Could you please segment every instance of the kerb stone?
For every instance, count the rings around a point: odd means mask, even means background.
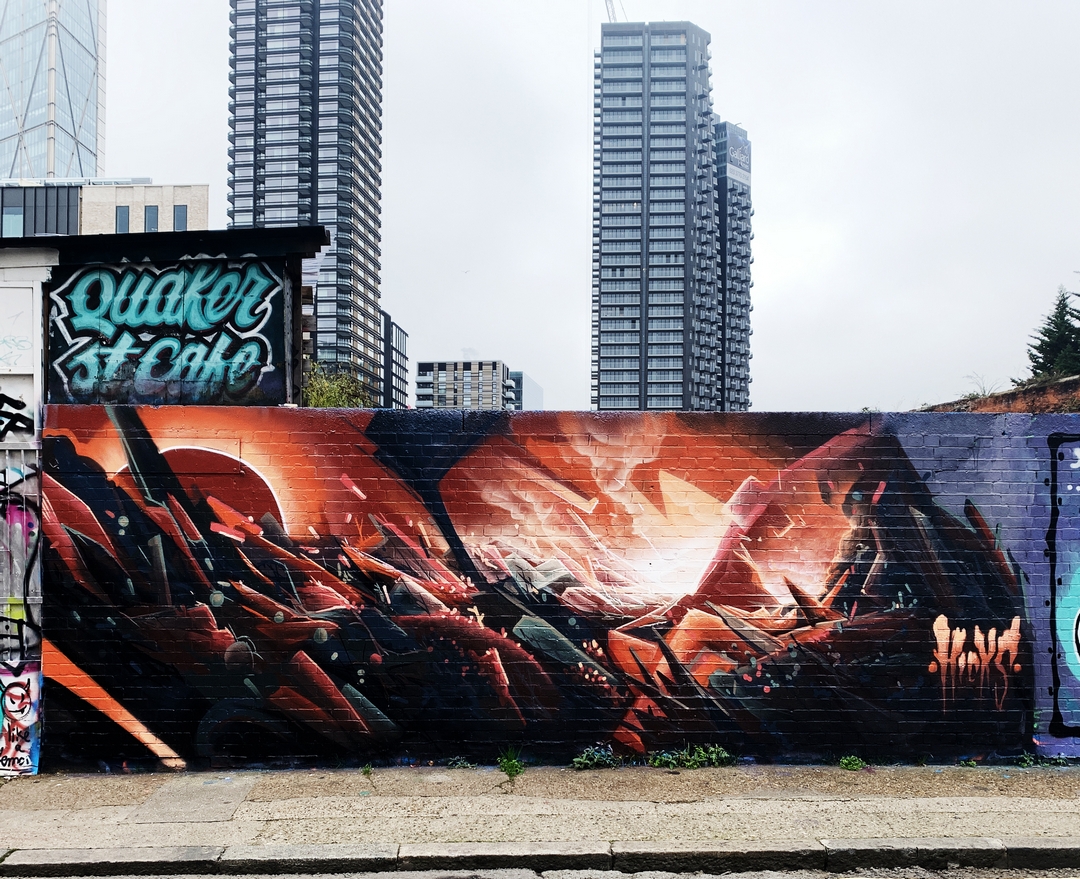
[[[1009,869],[1047,869],[1080,867],[1080,837],[1057,838],[1037,837],[1006,837],[1002,841],[1006,849]]]
[[[610,845],[600,842],[501,842],[489,843],[405,844],[400,846],[398,861],[400,870],[449,870],[525,868],[540,872],[550,870],[610,870],[612,861]]]
[[[671,842],[634,841],[612,843],[613,869],[623,872],[645,872],[649,871],[722,873],[774,870],[820,870],[825,868],[826,850],[820,842],[811,841],[736,842],[728,841]]]
[[[911,867],[918,863],[918,848],[913,840],[893,838],[863,838],[861,839],[827,839],[821,840],[826,850],[826,868],[832,872],[845,872],[858,869]]]
[[[236,845],[227,847],[219,862],[220,871],[228,873],[297,873],[382,872],[396,869],[399,845],[395,844],[370,844],[272,845]]]
[[[1007,866],[1007,851],[1001,839],[975,837],[977,838],[921,838],[907,841],[916,845],[918,851],[917,860],[918,866],[930,869],[949,869],[951,864],[960,867],[982,867],[1003,868]]]
[[[27,849],[13,851],[0,865],[0,876],[99,876],[184,874],[215,872],[218,860],[224,849],[220,846],[164,846],[84,849]]]

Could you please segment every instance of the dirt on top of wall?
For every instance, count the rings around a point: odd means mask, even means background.
[[[917,411],[926,412],[1032,413],[1036,414],[1080,412],[1080,376],[1070,376],[1048,381],[1025,383],[1006,391],[982,395],[972,394],[953,401],[920,407]]]

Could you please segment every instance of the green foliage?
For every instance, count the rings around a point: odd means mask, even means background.
[[[864,769],[868,766],[862,759],[854,755],[849,755],[840,759],[839,764],[840,768],[850,771],[859,771]]]
[[[508,781],[512,784],[518,776],[524,773],[526,768],[520,757],[520,748],[511,746],[502,752],[497,759],[497,763],[499,770],[506,774]]]
[[[474,764],[463,757],[457,756],[450,759],[447,763],[447,768],[452,769],[472,769],[476,768]]]
[[[645,760],[649,766],[656,768],[675,769],[679,765],[677,757],[678,752],[674,751],[662,751],[650,753]]]
[[[361,770],[364,777],[370,779],[373,774],[373,770],[372,765],[369,763],[363,766]]]
[[[346,372],[328,372],[321,364],[313,363],[304,390],[303,397],[305,406],[317,408],[367,408],[373,406],[373,397],[371,392],[356,375]]]
[[[619,767],[622,763],[621,759],[614,754],[610,745],[602,746],[586,747],[581,753],[573,758],[571,765],[576,770],[586,770]]]
[[[973,759],[968,759],[964,760],[960,760],[959,765],[970,768],[974,768],[978,766],[977,760]]]
[[[1075,294],[1059,286],[1053,308],[1029,345],[1028,354],[1033,378],[1080,375],[1080,311],[1072,305],[1071,299]]]
[[[1046,766],[1063,767],[1071,765],[1070,759],[1062,756],[1042,756],[1025,752],[1015,759],[1015,764],[1021,768],[1032,768],[1036,766]]]
[[[694,769],[709,767],[729,766],[735,764],[735,758],[727,751],[718,745],[698,746],[688,746],[680,751],[663,751],[650,753],[646,761],[650,767],[673,769],[679,768]]]

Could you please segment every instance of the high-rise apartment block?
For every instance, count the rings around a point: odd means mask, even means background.
[[[0,178],[93,177],[102,173],[105,129],[104,106],[105,72],[105,0],[0,0]]]
[[[384,339],[379,287],[380,247],[382,0],[231,0],[230,217],[232,226],[325,225],[331,233],[330,248],[318,257],[314,288],[315,358],[326,369],[354,372],[379,400],[384,394]]]
[[[746,411],[750,404],[750,335],[751,289],[753,285],[751,278],[751,218],[753,214],[750,191],[751,147],[746,131],[737,125],[714,118],[716,170],[718,179],[717,202],[717,216],[719,235],[716,248],[718,261],[717,270],[722,292],[721,298],[723,335],[720,357],[723,411]]]
[[[502,361],[460,361],[456,362],[418,362],[416,408],[465,409],[478,409],[491,410],[515,408],[515,387],[507,367]]]
[[[602,26],[602,46],[595,59],[592,390],[593,405],[600,410],[654,409],[739,411],[748,408],[749,262],[749,144],[743,131],[716,119],[711,98],[709,34],[689,22],[649,23],[615,23]],[[722,130],[731,145],[731,131],[738,132],[748,160],[733,193],[729,147],[721,155],[718,137]],[[741,262],[728,257],[737,236],[738,246]]]

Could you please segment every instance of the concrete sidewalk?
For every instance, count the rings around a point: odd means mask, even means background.
[[[1032,869],[1080,868],[1080,768],[897,767],[851,773],[834,767],[742,766],[677,772],[643,768],[581,772],[551,767],[531,768],[511,787],[495,769],[376,768],[368,777],[358,770],[251,771],[141,775],[50,775],[12,780],[1,786],[0,875],[329,872],[492,868],[703,871],[708,872],[778,869],[842,870],[910,866],[941,868],[951,865]]]

